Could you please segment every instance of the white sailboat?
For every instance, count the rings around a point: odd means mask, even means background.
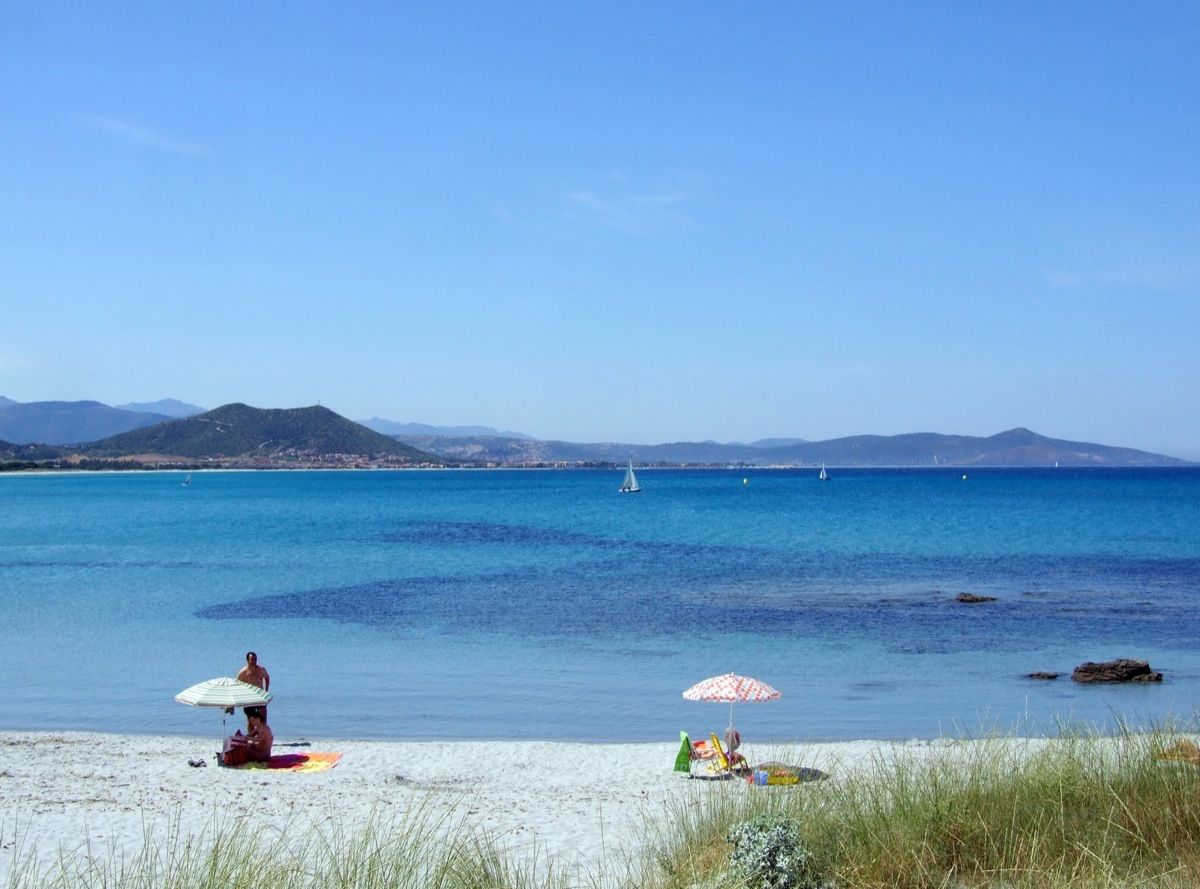
[[[827,481],[829,478],[824,465],[823,463],[819,475],[819,481]]]
[[[619,490],[622,493],[635,493],[640,492],[640,486],[638,482],[632,466],[632,460],[630,459],[624,480]]]
[[[182,483],[182,486],[190,486],[192,479],[191,473],[188,473],[185,479]]]

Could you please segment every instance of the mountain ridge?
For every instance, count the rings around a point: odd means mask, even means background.
[[[349,465],[583,466],[624,464],[630,458],[643,465],[893,467],[960,466],[1187,466],[1189,461],[1130,448],[1050,438],[1020,426],[985,437],[923,432],[887,436],[867,434],[817,441],[794,438],[767,438],[748,443],[678,442],[651,444],[541,440],[518,433],[502,433],[484,426],[441,427],[418,424],[397,424],[374,417],[371,423],[425,430],[422,434],[386,434],[321,407],[278,409],[254,408],[238,402],[181,418],[127,411],[92,401],[19,403],[0,397],[0,460],[17,461],[115,462],[124,465],[139,460],[248,466]],[[64,442],[11,433],[13,420],[21,416],[39,418],[49,436],[72,440]],[[174,409],[193,407],[172,398],[150,403]],[[96,422],[125,424],[108,435],[93,434],[106,428]]]
[[[73,402],[55,401],[20,403],[14,402],[0,406],[0,438],[18,444],[75,445],[104,438],[120,432],[152,425],[171,419],[166,415],[129,411],[113,407],[94,401],[87,400]]]
[[[1186,466],[1188,461],[1135,449],[1049,438],[1020,427],[985,437],[924,433],[907,433],[893,436],[859,435],[821,441],[805,441],[772,447],[749,444],[721,444],[713,442],[679,442],[650,445],[622,443],[581,443],[478,437],[398,437],[411,445],[452,460],[503,465],[578,463],[622,464],[631,457],[642,464],[780,466],[903,467],[940,466]]]
[[[499,431],[491,427],[474,425],[464,426],[440,426],[411,422],[399,422],[376,417],[358,421],[363,426],[386,435],[397,436],[405,435],[416,436],[481,437],[494,437],[530,440],[534,437],[524,433],[509,431]]]
[[[205,412],[205,408],[172,398],[167,398],[152,402],[130,403],[115,405],[117,409],[143,413],[152,413],[166,416],[175,419],[179,419]]]

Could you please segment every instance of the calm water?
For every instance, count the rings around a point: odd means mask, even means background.
[[[236,673],[252,647],[273,676],[271,721],[279,736],[328,735],[394,738],[661,740],[723,728],[728,707],[683,701],[680,691],[706,676],[733,671],[763,678],[785,693],[779,702],[736,707],[736,723],[752,740],[924,737],[1023,726],[1024,731],[1052,731],[1059,722],[1192,720],[1200,694],[1200,470],[998,471],[840,471],[826,484],[809,471],[640,471],[643,494],[618,496],[622,471],[196,472],[189,487],[174,473],[0,477],[0,726],[216,734],[220,715],[174,703],[173,694],[201,679]],[[1096,687],[1025,679],[1023,674],[1118,657],[1144,657],[1167,678],[1158,686]],[[997,596],[998,602],[969,606],[952,600],[961,591]]]

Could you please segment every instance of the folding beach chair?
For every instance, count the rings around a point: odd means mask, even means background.
[[[683,772],[690,772],[692,762],[698,760],[716,761],[716,753],[712,749],[708,741],[702,740],[691,742],[687,732],[680,730],[680,747],[675,762],[674,771]]]
[[[730,774],[744,773],[748,772],[750,768],[744,756],[732,750],[727,753],[716,733],[710,733],[710,740],[717,765],[724,771]]]
[[[718,754],[709,741],[703,740],[691,742],[688,733],[680,730],[680,746],[675,761],[673,770],[691,776],[693,763],[699,761],[706,763],[709,776],[714,776],[729,770],[720,765]]]
[[[680,731],[680,744],[673,770],[693,777],[716,778],[730,777],[746,768],[744,757],[735,753],[727,753],[715,734],[710,734],[710,739],[691,742],[686,731]],[[705,764],[698,772],[693,772],[693,764],[697,762],[701,762]]]

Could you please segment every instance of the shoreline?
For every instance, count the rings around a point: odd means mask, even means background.
[[[723,789],[764,792],[738,781],[690,780],[672,770],[678,742],[608,744],[587,742],[368,741],[330,738],[278,739],[275,752],[338,752],[343,757],[331,770],[313,773],[219,768],[215,761],[218,737],[0,730],[0,886],[28,858],[37,873],[82,854],[101,861],[136,855],[148,841],[166,845],[171,837],[209,837],[222,830],[249,829],[279,836],[337,827],[351,834],[388,818],[401,819],[419,812],[487,833],[514,856],[584,870],[639,852],[648,835],[647,821],[661,820],[671,807]],[[892,755],[924,756],[972,741],[942,739],[931,741],[849,741],[776,745],[747,744],[742,751],[752,763],[774,760],[821,770],[835,778]],[[206,768],[190,767],[188,759],[205,759]],[[783,792],[805,792],[804,784]]]
[[[180,465],[155,467],[53,468],[4,469],[0,462],[0,477],[42,477],[51,476],[209,473],[291,473],[314,472],[322,473],[439,472],[593,472],[610,474],[622,470],[622,464],[600,465],[564,465],[550,464],[482,466],[478,465],[346,466],[298,466],[281,464],[277,466],[202,466]],[[1029,464],[872,464],[868,465],[827,463],[828,469],[838,472],[936,473],[975,472],[1044,471],[1050,473],[1144,471],[1192,471],[1200,469],[1200,462],[1183,461],[1179,463],[1115,464],[1071,464],[1060,466],[1041,463]],[[647,464],[636,466],[638,471],[755,472],[807,472],[820,468],[821,463],[741,464]]]
[[[847,744],[860,744],[884,746],[957,743],[998,736],[1040,741],[1051,740],[1062,735],[1061,731],[1045,732],[1030,731],[1028,727],[1009,726],[1012,734],[1005,734],[1005,726],[982,723],[974,729],[957,732],[946,730],[928,734],[910,733],[893,736],[775,738],[763,740],[758,732],[748,741],[753,749],[798,749],[821,748]],[[492,747],[499,745],[573,745],[581,748],[614,747],[625,748],[666,745],[675,750],[676,743],[658,740],[591,739],[493,735],[486,737],[443,735],[433,737],[428,735],[407,737],[361,733],[344,741],[357,744],[405,745],[477,744]],[[77,725],[46,726],[0,725],[0,748],[13,736],[70,736],[77,735],[137,739],[157,739],[198,742],[201,746],[215,746],[218,729],[150,729],[143,731],[126,729],[89,728]],[[284,745],[312,743],[303,734],[275,740]],[[1103,732],[1110,728],[1102,724],[1085,723],[1076,727],[1090,731]],[[242,728],[240,710],[238,715],[228,717],[227,730]],[[1133,731],[1156,729],[1157,724],[1133,725]],[[318,732],[312,736],[328,741],[337,740],[328,734]],[[722,724],[708,720],[722,732],[727,720],[716,720]]]

